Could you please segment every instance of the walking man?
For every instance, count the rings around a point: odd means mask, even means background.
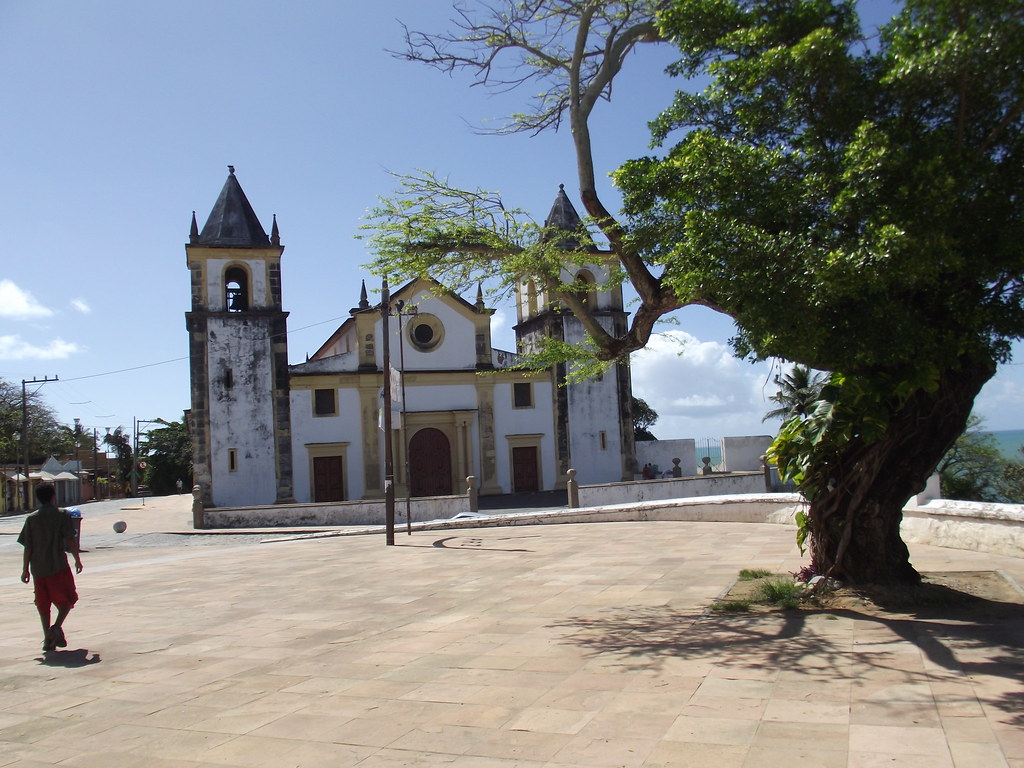
[[[42,506],[27,517],[17,542],[24,546],[22,581],[27,584],[30,579],[30,569],[34,585],[35,602],[44,631],[43,652],[68,646],[62,624],[78,599],[74,577],[65,552],[70,552],[74,558],[76,574],[83,570],[75,527],[70,514],[54,505],[55,489],[51,483],[41,483],[36,490],[36,498]],[[51,625],[51,605],[57,608],[56,621]]]

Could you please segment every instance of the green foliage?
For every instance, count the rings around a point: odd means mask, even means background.
[[[116,455],[116,470],[119,481],[126,482],[131,478],[134,460],[130,434],[125,432],[119,425],[115,430],[109,433],[103,439],[103,443]]]
[[[982,429],[982,419],[972,414],[967,428],[943,459],[938,468],[943,498],[978,501],[1001,501],[997,486],[1005,462],[994,437]]]
[[[747,600],[729,600],[712,603],[710,609],[716,612],[730,613],[749,612],[751,607],[751,602]]]
[[[797,527],[796,540],[801,555],[805,555],[806,551],[807,542],[810,532],[810,516],[803,510],[798,510],[795,515],[795,522]]]
[[[800,599],[803,593],[803,587],[795,583],[793,579],[783,576],[776,576],[765,579],[758,587],[757,594],[760,601],[788,609],[795,608],[799,605]]]
[[[998,481],[998,486],[1002,497],[1009,503],[1024,504],[1024,445],[1019,448],[1022,458],[1004,463],[1001,476]]]
[[[894,375],[882,372],[858,376],[839,373],[832,374],[821,389],[820,398],[811,414],[805,417],[798,415],[786,421],[767,452],[768,461],[777,465],[781,480],[794,482],[809,501],[835,474],[837,457],[855,441],[863,445],[875,443],[886,435],[891,415],[918,389],[930,391],[938,385],[933,370],[923,368]]]
[[[759,358],[780,357],[823,370],[857,372],[922,365],[949,366],[967,352],[1005,360],[1009,340],[1024,333],[1021,185],[1024,176],[1021,103],[1024,98],[1024,36],[1019,4],[1010,0],[961,3],[912,1],[886,28],[878,45],[865,46],[854,3],[819,0],[674,0],[661,16],[663,34],[675,40],[684,56],[672,71],[685,76],[705,74],[713,80],[702,94],[681,93],[653,126],[658,143],[682,136],[664,155],[629,162],[616,174],[633,227],[630,237],[658,265],[683,302],[706,302],[731,314],[738,321],[737,352]]]
[[[631,409],[634,432],[634,439],[639,441],[644,440],[655,440],[656,438],[649,430],[656,422],[658,418],[657,412],[644,400],[635,396],[632,398]]]
[[[772,571],[763,569],[742,569],[739,573],[738,577],[739,581],[750,581],[761,578],[764,578],[772,575]]]
[[[146,433],[144,442],[140,447],[140,453],[145,457],[147,464],[144,480],[155,495],[164,495],[176,492],[176,481],[182,480],[184,487],[190,490],[192,485],[192,463],[191,442],[185,418],[177,422],[161,422],[164,426],[151,429]]]
[[[786,420],[796,417],[802,418],[810,415],[821,394],[827,375],[822,372],[816,372],[806,366],[796,365],[785,374],[777,373],[773,380],[779,389],[769,399],[779,406],[765,414],[762,421],[766,421],[780,418]]]
[[[60,423],[52,410],[43,400],[42,391],[29,385],[26,391],[28,407],[28,428],[27,433],[29,462],[34,465],[42,463],[51,455],[58,456],[74,453],[75,431]],[[22,385],[0,379],[0,461],[13,464],[21,461],[21,444],[13,435],[23,432]]]

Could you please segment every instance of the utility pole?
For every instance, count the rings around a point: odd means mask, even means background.
[[[390,297],[387,279],[385,276],[382,280],[381,307],[382,329],[383,404],[385,478],[385,501],[386,545],[392,547],[395,543],[395,498],[393,461],[391,404],[389,322],[390,312]]]
[[[92,486],[93,494],[93,501],[99,500],[98,487],[99,472],[98,459],[97,428],[93,427],[93,445],[94,473]]]
[[[35,377],[30,380],[21,379],[22,389],[22,424],[21,441],[22,457],[24,468],[23,499],[25,512],[29,510],[30,506],[29,456],[28,449],[29,440],[28,427],[28,414],[27,383],[34,383],[43,384],[58,381],[59,377],[55,375],[52,379],[46,376],[41,381]]]

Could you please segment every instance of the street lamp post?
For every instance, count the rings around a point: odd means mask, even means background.
[[[400,430],[403,442],[403,457],[406,488],[406,509],[407,535],[411,535],[411,483],[409,449],[409,439],[406,421],[406,411],[408,407],[406,395],[404,352],[404,340],[402,323],[403,311],[406,302],[398,299],[395,303],[395,313],[398,319],[399,359],[399,372],[401,392]]]
[[[26,482],[26,478],[22,471],[22,463],[21,465],[22,450],[21,441],[22,437],[22,433],[17,431],[12,434],[13,440],[17,443],[16,454],[16,466],[17,468],[16,475],[22,477],[22,482]],[[16,481],[15,496],[15,506],[18,511],[22,511],[22,492]]]
[[[382,280],[381,307],[382,331],[383,404],[383,410],[385,479],[384,483],[385,503],[386,545],[392,547],[395,543],[395,496],[393,462],[391,400],[392,396],[390,382],[390,348],[389,337],[390,297],[387,279],[385,276]]]

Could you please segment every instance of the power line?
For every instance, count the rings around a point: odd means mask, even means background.
[[[61,381],[67,382],[78,381],[122,373],[188,360],[189,358],[187,356],[177,358],[106,372],[76,377],[67,378]],[[300,331],[342,319],[343,316],[339,316],[298,328],[290,329],[287,333],[290,335],[296,332]]]

